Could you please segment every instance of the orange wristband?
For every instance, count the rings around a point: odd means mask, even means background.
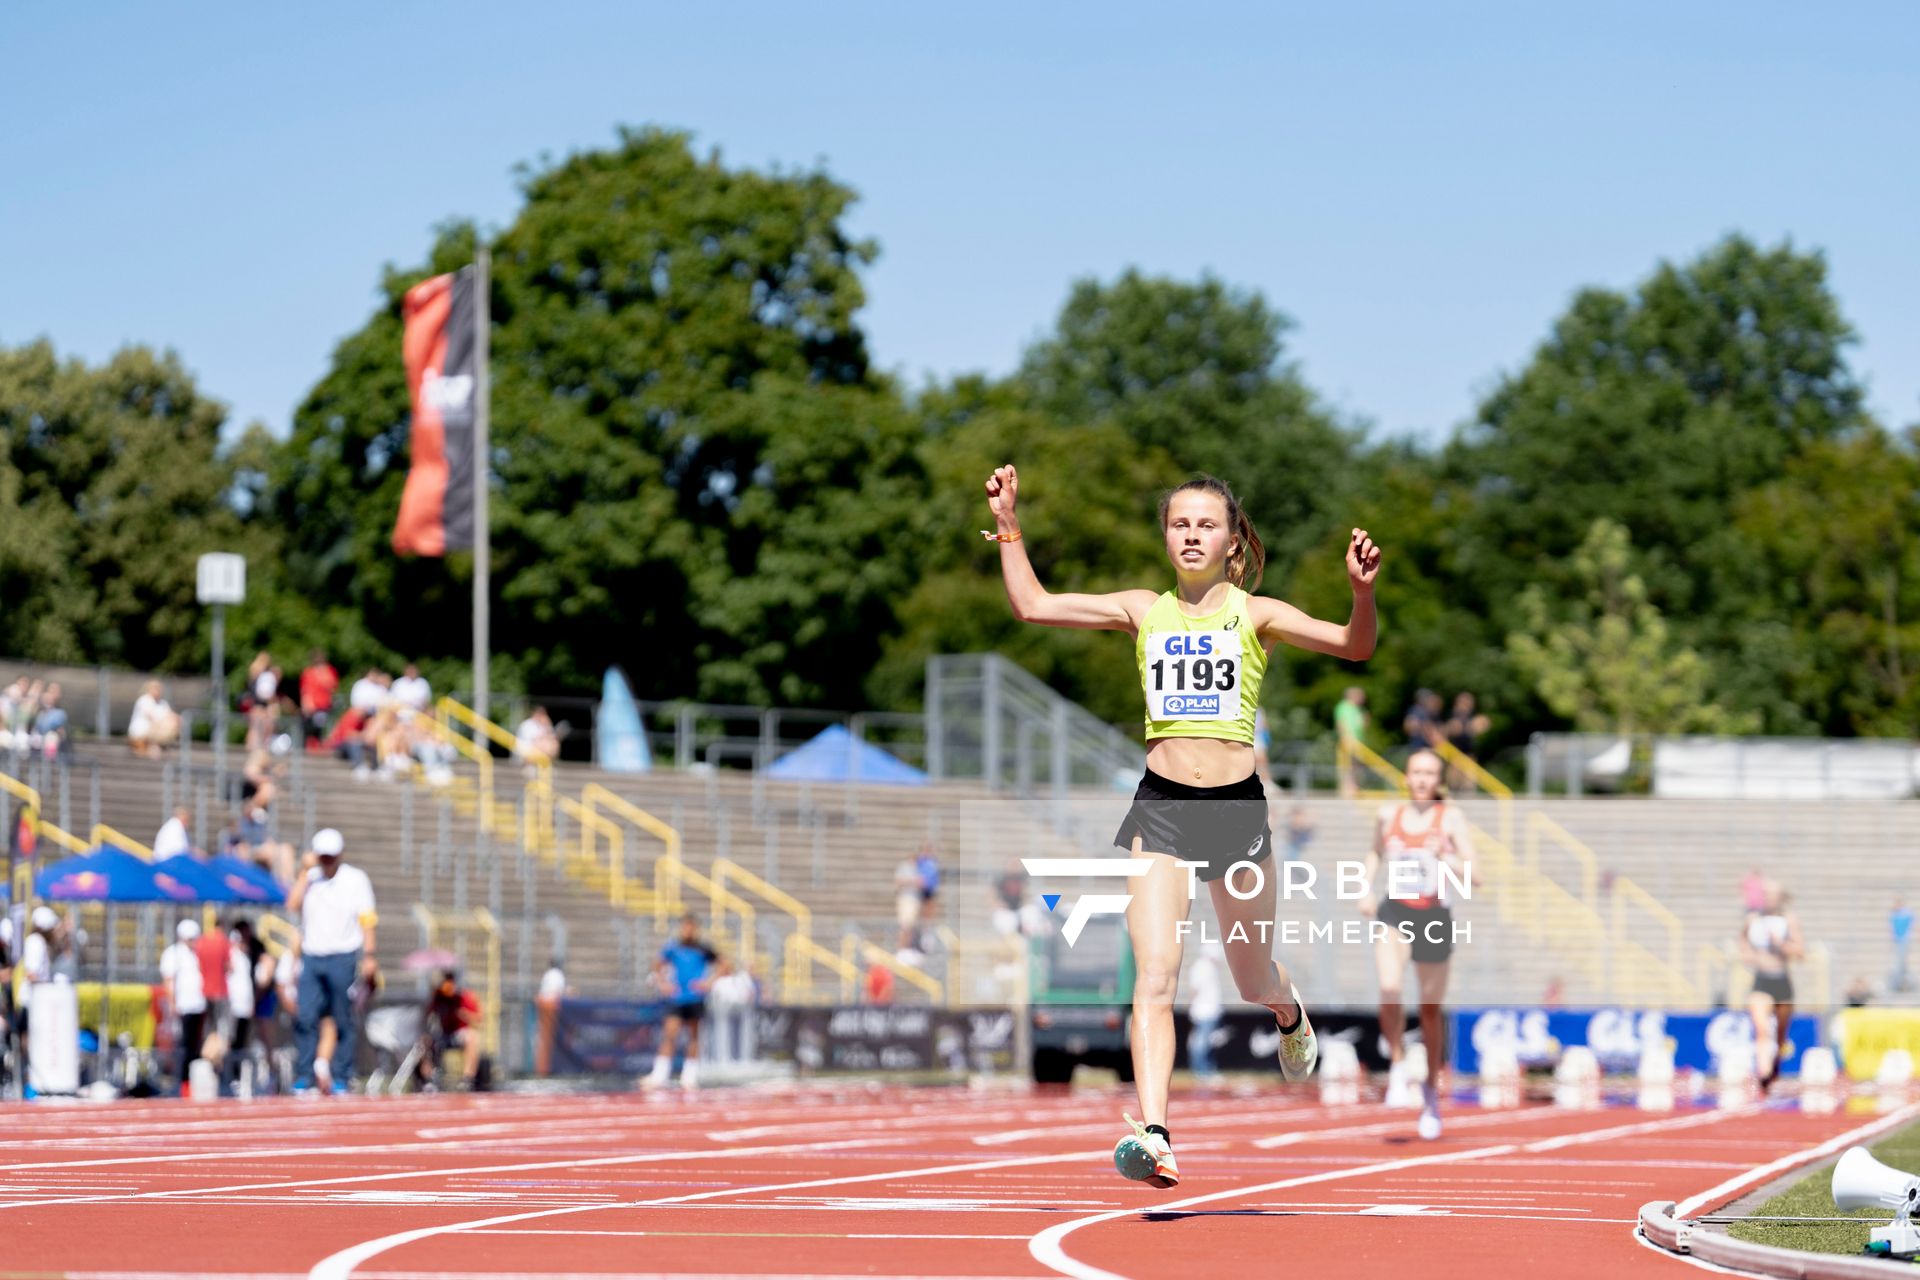
[[[1021,540],[1021,532],[1017,530],[1010,534],[1002,533],[998,534],[982,529],[981,534],[986,541],[1009,543]]]

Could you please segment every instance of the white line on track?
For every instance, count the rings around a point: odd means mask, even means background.
[[[1540,1149],[1538,1143],[1506,1143],[1497,1145],[1373,1163],[1243,1187],[1157,1204],[1149,1210],[1156,1213],[1175,1212],[1190,1207],[1331,1181],[1375,1175],[1440,1164],[1456,1164]],[[1146,1210],[1128,1209],[1103,1213],[1054,1225],[1036,1234],[1028,1246],[1033,1259],[1059,1274],[1082,1280],[1128,1280],[1124,1277],[1067,1256],[1061,1243],[1068,1234],[1085,1227],[1139,1215]],[[1646,1124],[1627,1124],[1539,1140],[1554,1144],[1554,1149],[1581,1143],[1598,1142],[1648,1131]],[[1747,1113],[1728,1110],[1684,1116],[1649,1123],[1677,1128],[1713,1123]]]
[[[1808,1148],[1757,1167],[1688,1198],[1675,1207],[1675,1219],[1690,1217],[1704,1206],[1728,1197],[1742,1188],[1803,1164],[1810,1164],[1847,1146],[1856,1144],[1920,1116],[1920,1102],[1916,1102]]]
[[[890,1180],[910,1176],[921,1177],[971,1173],[977,1170],[1037,1165],[1098,1158],[1107,1154],[1104,1148],[1097,1150],[912,1168],[786,1183],[716,1189],[677,1196],[614,1204],[550,1209],[402,1231],[341,1250],[317,1263],[309,1273],[309,1280],[348,1280],[360,1263],[398,1247],[437,1236],[543,1218],[613,1209],[658,1207],[739,1195],[749,1195]]]

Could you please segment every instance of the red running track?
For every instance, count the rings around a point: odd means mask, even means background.
[[[1132,1090],[914,1089],[834,1084],[650,1095],[568,1097],[500,1095],[201,1104],[171,1102],[0,1107],[0,1280],[183,1280],[187,1277],[551,1280],[621,1275],[706,1280],[722,1277],[1124,1277],[1404,1275],[1443,1280],[1523,1269],[1535,1276],[1680,1275],[1689,1265],[1651,1252],[1632,1232],[1641,1203],[1684,1199],[1863,1125],[1872,1115],[1802,1113],[1795,1105],[1673,1111],[1454,1108],[1442,1141],[1414,1140],[1411,1113],[1370,1104],[1325,1108],[1310,1090],[1281,1086],[1179,1094],[1172,1120],[1185,1183],[1161,1192],[1118,1178],[1109,1160]]]

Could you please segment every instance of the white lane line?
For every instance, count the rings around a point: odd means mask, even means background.
[[[900,1138],[855,1139],[826,1143],[801,1143],[759,1147],[659,1152],[631,1155],[442,1169],[426,1168],[383,1173],[158,1191],[115,1193],[36,1200],[0,1202],[0,1209],[43,1207],[68,1204],[115,1203],[225,1195],[251,1191],[281,1191],[315,1187],[355,1185],[432,1177],[455,1177],[497,1173],[515,1174],[548,1170],[640,1165],[685,1160],[708,1160],[752,1156],[821,1152],[845,1148],[864,1148],[904,1144],[914,1139]]]
[[[1920,1102],[1915,1102],[1816,1145],[1749,1170],[1695,1195],[1677,1205],[1673,1215],[1676,1220],[1691,1217],[1705,1205],[1732,1194],[1742,1188],[1803,1164],[1808,1164],[1920,1116]]]
[[[1060,1241],[1080,1228],[1151,1212],[1160,1213],[1302,1186],[1442,1164],[1453,1164],[1510,1155],[1532,1149],[1536,1144],[1506,1143],[1454,1152],[1373,1163],[1243,1187],[1157,1204],[1146,1210],[1132,1209],[1107,1212],[1051,1226],[1035,1235],[1029,1245],[1030,1255],[1040,1264],[1076,1280],[1127,1280],[1129,1279],[1068,1257]],[[1646,1130],[1642,1124],[1607,1127],[1543,1140],[1558,1148],[1585,1142],[1597,1142]],[[1738,1112],[1718,1111],[1651,1122],[1678,1128],[1733,1118]]]
[[[408,1230],[357,1244],[321,1260],[309,1272],[308,1280],[348,1280],[360,1263],[398,1247],[437,1236],[583,1212],[599,1212],[612,1209],[661,1207],[739,1195],[751,1195],[915,1177],[971,1173],[977,1170],[1028,1166],[1099,1158],[1108,1154],[1104,1148],[1090,1151],[967,1162],[929,1167],[923,1166],[859,1175],[848,1175],[795,1182],[715,1189],[683,1195],[613,1204],[549,1209]]]
[[[973,1234],[765,1232],[716,1231],[712,1232],[535,1228],[478,1228],[460,1234],[479,1236],[556,1236],[574,1239],[592,1237],[663,1237],[786,1238],[917,1240],[979,1240],[1024,1241],[1030,1238],[1024,1234]]]

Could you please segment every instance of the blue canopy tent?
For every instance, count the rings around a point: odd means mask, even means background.
[[[221,902],[264,901],[265,896],[259,886],[250,879],[238,876],[230,878],[213,867],[210,862],[190,854],[178,854],[152,864],[156,880],[166,890],[178,884],[193,893],[193,900],[204,902]]]
[[[843,725],[831,725],[806,743],[778,759],[765,772],[767,777],[787,781],[850,781],[910,785],[924,785],[928,775],[876,746],[854,738]]]
[[[285,890],[267,869],[228,855],[219,855],[201,861],[200,865],[209,872],[218,875],[239,901],[271,905],[284,903]]]
[[[35,893],[51,901],[99,902],[107,905],[107,974],[101,1002],[103,1023],[95,1046],[104,1069],[111,1001],[109,997],[116,976],[118,947],[112,909],[116,903],[157,903],[232,902],[246,900],[221,877],[191,855],[177,855],[156,865],[115,846],[105,845],[45,866],[35,878]]]

